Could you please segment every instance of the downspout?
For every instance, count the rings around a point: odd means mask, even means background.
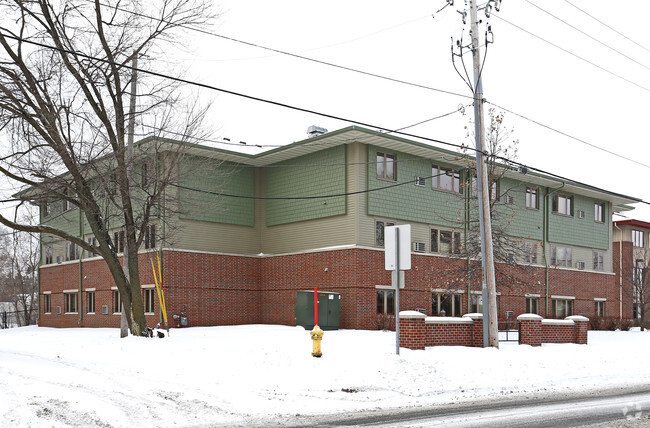
[[[614,227],[619,231],[619,319],[623,320],[622,319],[623,309],[623,288],[622,277],[623,279],[622,270],[622,244],[623,240],[622,231],[618,226],[616,222],[613,222]]]
[[[165,214],[166,188],[162,192],[162,199],[161,203],[163,208],[160,210],[161,228],[160,251],[159,249],[160,259],[160,264],[161,268],[159,282],[160,280],[161,291],[162,289],[163,280],[162,277],[162,273],[164,264],[163,255],[163,251],[165,240],[166,227]],[[161,307],[160,309],[160,323],[162,326],[165,316],[166,318],[167,314],[163,315]],[[170,328],[166,324],[167,329]]]
[[[80,255],[78,264],[79,268],[79,286],[78,303],[79,317],[78,324],[81,325],[83,321],[83,294],[82,290],[83,272],[82,261],[85,254],[85,250],[81,248]],[[81,208],[79,206],[79,227],[80,239],[84,240],[84,232],[82,212]]]
[[[543,233],[544,243],[543,250],[545,269],[545,317],[548,318],[549,312],[549,266],[547,256],[547,244],[549,241],[549,228],[550,216],[549,207],[553,205],[549,203],[550,196],[565,187],[565,183],[562,181],[562,186],[549,192],[549,188],[546,186],[546,196],[545,201],[543,225],[544,229]]]

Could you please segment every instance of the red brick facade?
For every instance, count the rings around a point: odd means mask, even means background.
[[[172,315],[186,312],[190,326],[224,325],[256,323],[295,325],[294,309],[298,290],[310,290],[317,286],[319,290],[341,293],[340,328],[377,329],[377,285],[391,285],[391,274],[384,270],[384,251],[355,248],[276,256],[254,257],[210,254],[186,251],[164,250],[162,256],[164,290],[170,325],[175,326]],[[118,326],[120,317],[113,314],[112,305],[114,283],[103,261],[98,259],[81,262],[81,304],[78,313],[57,313],[56,308],[64,306],[63,290],[80,289],[80,262],[41,267],[41,304],[40,325],[58,327],[71,326],[99,327]],[[573,313],[592,316],[594,312],[594,298],[605,298],[608,305],[618,301],[618,287],[612,274],[550,268],[548,272],[549,307],[553,295],[575,297]],[[430,316],[432,308],[432,290],[445,288],[437,273],[453,264],[463,265],[466,261],[437,256],[413,254],[412,269],[405,274],[406,288],[400,291],[400,310],[424,309]],[[499,294],[499,318],[504,320],[506,310],[519,314],[526,312],[526,293],[539,294],[539,314],[552,318],[551,307],[546,315],[545,268],[532,268],[530,286],[509,287],[501,282],[497,287]],[[151,253],[142,253],[140,257],[141,283],[150,286],[153,282],[149,258]],[[95,314],[86,313],[86,292],[89,288],[95,290]],[[44,313],[43,295],[51,292],[51,313]],[[467,313],[468,292],[466,287],[461,292],[462,314]],[[155,315],[147,316],[151,327],[159,321],[159,306],[156,296]],[[109,314],[102,314],[101,307],[108,305]],[[479,284],[472,287],[471,293],[480,291]],[[607,306],[607,311],[614,311],[613,307]]]

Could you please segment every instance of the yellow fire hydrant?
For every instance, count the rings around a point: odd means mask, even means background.
[[[324,333],[322,329],[316,324],[313,329],[310,333],[313,341],[313,349],[312,356],[320,358],[322,356],[321,349],[321,343],[322,337]]]

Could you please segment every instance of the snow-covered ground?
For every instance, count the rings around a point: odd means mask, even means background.
[[[262,424],[263,420],[282,420],[290,416],[353,412],[362,410],[429,405],[506,397],[553,394],[622,386],[650,385],[650,332],[589,332],[589,345],[545,345],[539,348],[504,343],[500,350],[457,347],[436,347],[421,351],[401,350],[401,355],[395,355],[395,335],[391,332],[346,330],[325,332],[322,345],[323,358],[311,357],[312,344],[309,333],[301,327],[249,325],[202,328],[172,329],[170,337],[162,339],[120,338],[118,329],[57,329],[29,327],[0,330],[0,417],[3,426],[33,427],[92,426],[100,427],[230,425]]]

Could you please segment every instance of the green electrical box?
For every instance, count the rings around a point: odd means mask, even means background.
[[[340,305],[341,297],[339,293],[318,291],[318,321],[319,327],[323,330],[338,330],[339,326]],[[296,326],[301,326],[308,330],[314,329],[314,290],[298,290],[295,310]]]

